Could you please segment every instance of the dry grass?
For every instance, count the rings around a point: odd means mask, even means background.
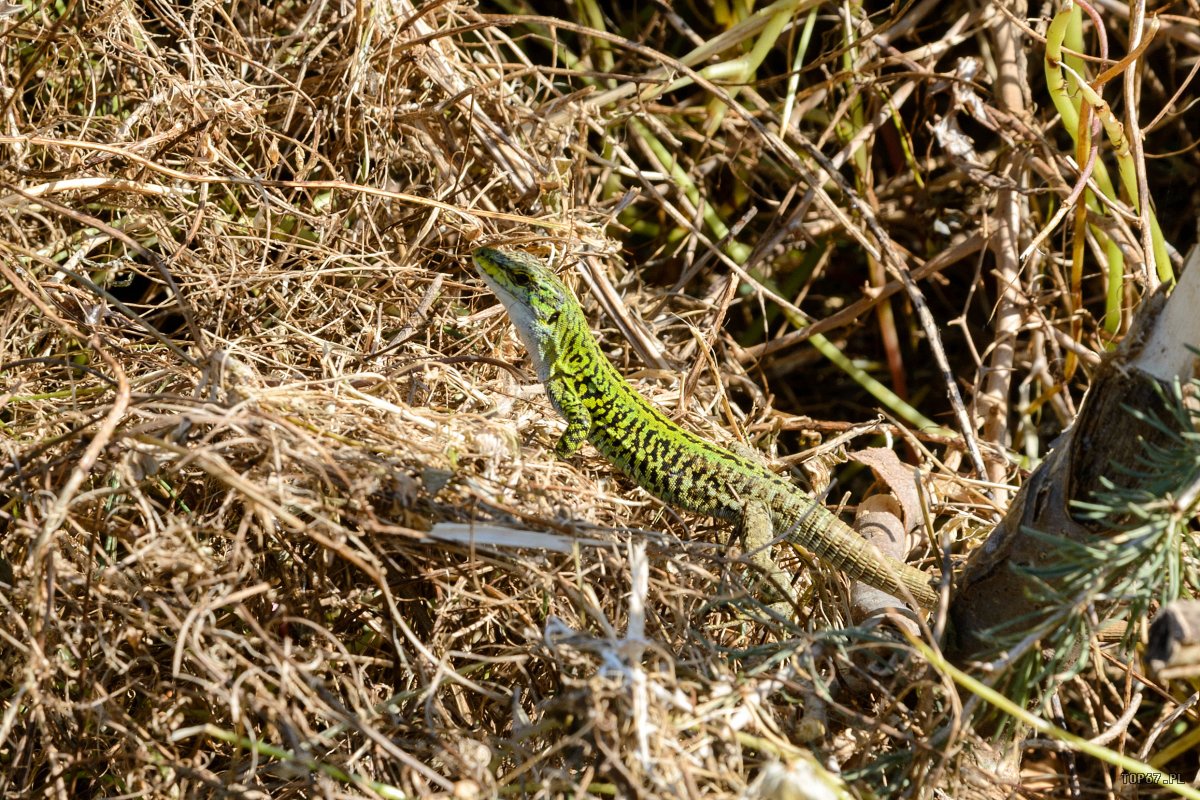
[[[792,619],[754,620],[747,566],[730,557],[718,528],[676,514],[632,488],[589,450],[567,464],[552,458],[560,424],[530,382],[519,343],[466,262],[477,242],[527,243],[543,253],[589,253],[594,290],[582,290],[591,318],[643,336],[633,344],[607,329],[607,349],[644,391],[690,426],[728,442],[738,427],[756,447],[794,454],[812,437],[872,419],[879,403],[795,336],[767,289],[820,320],[830,342],[948,428],[970,413],[970,437],[925,436],[924,460],[936,483],[933,514],[958,526],[991,513],[985,495],[966,481],[980,460],[995,483],[1017,482],[1001,451],[1037,456],[1071,416],[1102,338],[1103,279],[1090,263],[1074,304],[1062,230],[1024,263],[1015,260],[1078,177],[1042,86],[1040,47],[992,4],[919,3],[853,20],[859,46],[845,50],[846,5],[821,7],[793,95],[787,77],[812,4],[801,3],[746,86],[717,85],[690,70],[747,53],[762,30],[737,30],[717,59],[680,60],[724,29],[710,8],[642,4],[639,19],[610,10],[604,35],[581,3],[575,21],[494,16],[468,4],[70,2],[3,11],[5,53],[0,78],[0,444],[0,565],[14,574],[0,595],[0,791],[5,797],[160,796],[736,796],[802,770],[807,749],[855,778],[860,792],[923,797],[965,770],[960,751],[974,741],[957,688],[921,664],[880,673],[878,661],[909,649],[861,628],[850,637],[841,578],[818,568],[799,570],[807,605]],[[1193,6],[1175,4],[1145,56],[1154,68],[1140,85],[1143,127],[1178,89],[1184,93],[1145,140],[1150,184],[1176,248],[1194,240],[1197,113],[1189,73],[1200,45]],[[1097,675],[1070,686],[1088,710],[1069,725],[1086,737],[1106,728],[1129,701],[1120,677]],[[506,521],[546,534],[521,548],[425,538],[432,523]],[[1027,795],[1064,796],[1065,760],[1039,749],[1027,762]],[[1108,226],[1130,253],[1126,308],[1141,294],[1136,226],[1123,220]],[[931,130],[952,117],[976,140],[951,154]],[[955,410],[931,354],[940,351],[965,399]],[[1083,765],[1085,795],[1102,796],[1111,774]],[[668,78],[691,74],[702,84],[637,95]],[[1153,719],[1136,717],[1123,746],[1133,754]],[[982,57],[981,78],[955,81],[957,62]],[[1128,23],[1105,4],[1117,51]],[[1064,353],[1075,351],[1084,367],[1063,381]],[[750,292],[735,293],[727,279],[745,269]],[[838,166],[838,180],[820,179],[820,156]],[[933,326],[913,312],[919,290]]]

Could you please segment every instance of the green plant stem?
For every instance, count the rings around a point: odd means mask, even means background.
[[[298,755],[280,747],[255,739],[248,738],[220,728],[210,723],[194,728],[178,731],[172,738],[176,740],[199,733],[254,752],[263,755],[300,766],[311,771],[319,772],[338,781],[369,789],[386,800],[407,800],[408,795],[396,787],[385,783],[368,779],[354,773],[350,773],[333,765],[320,762],[310,757]]]
[[[727,255],[739,264],[745,262],[750,256],[751,248],[730,238],[730,229],[717,213],[711,204],[704,202],[698,189],[685,169],[679,164],[678,160],[645,124],[634,118],[629,121],[634,134],[642,140],[658,161],[662,169],[668,172],[694,206],[700,210],[705,223],[712,232],[715,239],[728,241],[724,248]]]
[[[957,684],[1038,733],[1068,744],[1077,751],[1130,773],[1143,776],[1152,782],[1190,800],[1200,800],[1200,791],[1176,780],[1143,762],[1119,753],[1064,730],[1029,712],[995,690],[950,664],[941,653],[906,632],[910,644],[922,653],[932,667],[949,676]]]
[[[1064,46],[1080,52],[1083,48],[1082,13],[1077,4],[1055,15],[1047,31],[1044,67],[1048,91],[1066,129],[1076,144],[1076,157],[1081,166],[1086,162],[1091,143],[1089,129],[1080,127],[1084,101],[1098,118],[1113,149],[1123,190],[1134,208],[1140,213],[1136,168],[1123,127],[1097,89],[1087,81],[1082,59],[1065,53]],[[1113,281],[1121,282],[1124,278],[1124,263],[1119,248],[1104,243],[1110,286],[1106,301],[1106,328],[1115,331],[1119,325],[1121,293],[1110,285]],[[1158,277],[1165,282],[1174,282],[1174,276],[1161,227],[1152,208],[1147,210],[1153,252],[1145,255],[1153,260]],[[1101,192],[1112,202],[1116,202],[1117,194],[1104,162],[1096,158],[1092,173]],[[1089,192],[1085,192],[1088,209],[1101,213],[1100,203]],[[1103,244],[1106,237],[1093,226],[1093,232]],[[1082,116],[1082,123],[1087,124],[1087,116]]]

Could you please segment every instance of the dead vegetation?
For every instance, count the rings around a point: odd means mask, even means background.
[[[902,641],[849,620],[840,577],[795,559],[804,605],[789,619],[766,617],[745,589],[749,568],[721,545],[725,532],[649,500],[589,451],[565,464],[552,456],[561,425],[532,381],[507,321],[467,264],[479,242],[522,244],[557,258],[587,254],[580,293],[622,372],[690,428],[785,456],[861,425],[810,468],[818,484],[846,450],[892,441],[925,469],[928,511],[962,556],[970,530],[1004,507],[1021,458],[1038,459],[1073,414],[1094,363],[1159,274],[1146,268],[1137,211],[1089,220],[1127,255],[1112,315],[1097,234],[1088,233],[1084,272],[1071,280],[1071,217],[1020,259],[1079,179],[1071,145],[1045,92],[1041,42],[1051,9],[964,3],[854,4],[777,3],[752,15],[731,8],[647,3],[632,9],[548,6],[384,3],[68,3],[0,9],[5,46],[0,79],[0,443],[0,789],[4,796],[734,796],[816,781],[810,759],[839,768],[860,796],[929,796],[937,787],[990,785],[1003,771],[973,772],[970,697]],[[1147,187],[1177,252],[1195,241],[1197,6],[1166,5],[1136,73]],[[1134,755],[1178,705],[1159,696],[1130,718],[1128,673],[1113,664],[1064,686],[1065,727],[1089,738],[1124,720],[1110,747]],[[1035,742],[1021,774],[1023,796],[1118,795],[1117,773]],[[1116,59],[1128,52],[1129,8],[1098,3]],[[852,361],[901,395],[882,401],[817,352]],[[909,409],[943,428],[914,434]],[[935,545],[918,554],[933,575],[942,565]],[[1104,94],[1123,114],[1119,75]],[[1195,771],[1195,758],[1183,756],[1162,769]]]

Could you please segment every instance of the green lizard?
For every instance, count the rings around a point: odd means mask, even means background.
[[[937,596],[924,572],[886,556],[799,487],[750,458],[742,457],[679,427],[645,399],[616,371],[592,335],[577,297],[538,259],[522,252],[479,247],[472,256],[480,275],[501,301],[528,350],[552,404],[567,421],[567,427],[554,449],[565,460],[587,440],[640,486],[668,504],[742,525],[749,537],[771,530],[855,579],[901,597],[907,591],[923,607],[933,607]]]

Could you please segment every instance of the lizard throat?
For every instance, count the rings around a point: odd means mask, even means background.
[[[480,275],[500,300],[532,360],[535,371],[540,381],[544,383],[550,379],[553,357],[549,333],[542,334],[539,330],[540,325],[532,309],[509,291],[483,270],[479,270]]]

